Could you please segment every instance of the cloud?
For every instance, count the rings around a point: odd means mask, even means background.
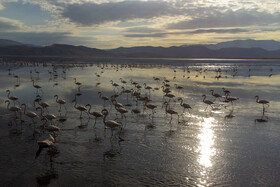
[[[150,19],[156,17],[172,15],[178,14],[180,11],[175,9],[171,5],[166,2],[162,1],[124,1],[122,2],[118,2],[97,4],[93,3],[73,4],[66,5],[62,13],[62,17],[67,18],[71,21],[79,25],[86,26],[96,25],[108,22],[125,21],[137,19]]]
[[[191,32],[187,32],[185,33],[191,34],[195,34],[210,33],[236,33],[247,32],[250,30],[244,29],[197,29],[199,30],[189,31]]]
[[[165,37],[170,33],[156,33],[152,34],[126,34],[125,37],[129,37],[140,38],[160,38]]]
[[[190,20],[181,21],[176,23],[174,23],[167,25],[168,30],[169,29],[190,29],[207,28],[230,27],[242,27],[258,25],[266,26],[270,24],[279,24],[280,16],[280,14],[272,14],[264,12],[259,12],[255,10],[247,10],[241,9],[236,11],[228,10],[225,12],[220,12],[216,11],[202,16],[200,17],[194,17]]]
[[[84,37],[72,36],[71,33],[67,32],[0,32],[0,38],[3,38],[17,41],[23,43],[37,45],[50,45],[56,43],[70,44],[77,45],[92,45],[94,39],[92,38]]]
[[[179,32],[161,32],[149,34],[127,34],[123,36],[127,37],[142,38],[152,38],[154,37],[159,38],[163,38],[168,36],[169,35],[185,35],[198,34],[215,33],[233,33],[231,34],[237,33],[250,32],[250,30],[244,29],[232,28],[234,29],[200,29],[187,31]]]
[[[162,30],[148,27],[132,27],[134,28],[129,28],[125,30],[125,32],[134,33],[150,33],[159,32]]]
[[[15,20],[2,17],[0,17],[0,31],[7,31],[20,29],[20,28],[22,25],[23,24],[19,21]]]
[[[5,3],[16,2],[18,1],[16,0],[0,0],[0,10],[3,10],[5,8],[3,4]]]

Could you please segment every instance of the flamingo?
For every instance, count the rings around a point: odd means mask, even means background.
[[[54,137],[51,135],[49,135],[49,138],[41,141],[37,141],[37,143],[40,149],[41,148],[52,147],[54,145],[55,141]]]
[[[206,95],[202,95],[203,98],[204,96],[203,102],[208,105],[207,106],[205,109],[206,110],[208,106],[211,106],[211,108],[213,108],[212,105],[215,104],[213,102],[209,100],[204,100],[206,99]]]
[[[58,99],[58,95],[54,95],[55,99],[56,97],[56,101],[60,106],[59,111],[59,113],[61,109],[61,105],[63,105],[66,111],[65,103],[66,105],[66,101],[61,99]]]
[[[103,114],[99,112],[94,112],[96,111],[92,112],[91,111],[91,107],[93,107],[89,104],[88,103],[85,107],[89,106],[88,113],[95,117],[94,127],[95,127],[97,118],[99,117],[103,117]]]
[[[43,148],[55,148],[54,144],[55,142],[55,138],[50,134],[49,133],[49,138],[46,139],[41,141],[37,141],[37,143],[39,147],[39,148],[36,153],[36,158],[39,156]]]
[[[231,102],[232,106],[234,104],[232,103],[240,98],[234,97],[232,97],[226,96],[226,98],[225,102]]]
[[[80,86],[83,84],[81,83],[76,81],[76,78],[74,78],[75,83],[78,87],[78,91],[80,91]]]
[[[111,99],[112,104],[116,107],[123,107],[123,104],[117,102],[116,99],[112,98]]]
[[[164,106],[165,104],[165,109],[166,113],[170,114],[171,115],[170,124],[172,120],[172,115],[177,115],[178,117],[178,123],[179,121],[179,116],[178,112],[175,111],[171,109],[167,109],[168,105],[169,105],[168,102],[164,102],[163,105]]]
[[[7,100],[4,102],[9,104],[7,104],[7,109],[10,111],[15,112],[16,117],[17,119],[17,112],[21,111],[21,108],[17,106],[13,106],[9,107],[10,103],[10,102],[11,101]]]
[[[121,129],[122,131],[122,127],[121,123],[115,122],[117,121],[110,120],[106,121],[106,118],[108,114],[109,114],[107,109],[103,109],[102,111],[103,117],[103,121],[105,126],[110,128],[111,130],[111,136],[110,141],[112,141],[113,133],[113,128],[120,128],[119,133],[119,139],[122,140],[124,140],[120,137]]]
[[[115,89],[116,88],[120,85],[118,84],[113,82],[113,80],[109,81],[111,82],[112,86],[114,86],[114,91]]]
[[[263,105],[263,109],[265,108],[265,104],[268,108],[269,106],[269,101],[265,100],[259,100],[259,96],[257,95],[254,97],[256,98],[256,102]]]
[[[128,94],[131,94],[133,90],[134,89],[127,90],[129,89],[125,89],[123,86],[122,88],[122,93],[126,93],[126,97],[127,95],[126,100],[126,104],[127,102],[126,106],[129,106],[131,104],[128,104]]]
[[[153,110],[157,108],[157,106],[152,104],[148,104],[148,100],[146,98],[144,105],[146,107],[151,110],[152,110],[152,116],[153,118],[155,111]]]
[[[186,108],[190,114],[190,110],[188,109],[192,109],[190,105],[186,103],[183,103],[183,99],[182,98],[178,98],[178,101],[182,101],[180,103],[180,107],[181,105],[184,109],[183,110],[183,114],[185,111]]]
[[[35,118],[39,118],[38,114],[37,114],[34,112],[29,112],[31,111],[26,112],[26,104],[22,104],[21,106],[24,106],[24,114],[31,119],[32,119],[32,122],[35,123],[34,120]],[[35,131],[35,124],[34,126],[34,133]]]
[[[80,119],[82,119],[82,112],[85,112],[88,116],[89,118],[89,114],[85,111],[87,111],[87,108],[83,106],[77,106],[77,100],[75,95],[75,99],[71,102],[75,102],[74,108],[75,108],[80,111]]]
[[[41,121],[44,120],[45,120],[45,124],[43,124],[44,129],[45,129],[49,132],[53,134],[53,136],[55,136],[55,132],[59,132],[60,130],[60,128],[54,125],[46,125],[48,121],[49,121],[47,117],[44,116],[41,120]]]
[[[40,110],[40,113],[42,118],[46,118],[46,119],[51,121],[52,125],[53,123],[52,119],[53,120],[57,119],[57,117],[53,114],[48,114],[44,115],[43,113],[43,109],[40,107],[36,107],[36,110]]]
[[[119,107],[115,106],[115,108],[117,111],[117,112],[121,113],[122,119],[124,117],[126,121],[126,119],[125,113],[126,113],[129,111],[123,107]]]
[[[6,92],[9,94],[7,96],[10,101],[11,99],[14,103],[15,106],[15,101],[18,101],[20,99],[18,97],[14,96],[10,96],[10,90],[6,90]]]
[[[105,106],[105,101],[109,101],[109,98],[106,96],[102,96],[102,93],[100,92],[98,92],[99,98],[103,100],[104,101],[103,106],[104,108]]]
[[[178,84],[174,84],[177,90],[178,89],[180,90],[185,89],[181,86],[176,85]]]
[[[230,91],[225,89],[226,88],[222,88],[223,91],[226,96],[229,96],[231,92]]]
[[[37,102],[42,108],[47,110],[47,112],[49,112],[47,108],[47,107],[51,106],[46,102],[41,102],[43,103],[39,102],[42,100],[40,95],[37,95],[35,100],[34,101],[34,105],[35,107],[35,102]]]
[[[217,97],[220,101],[220,97],[221,98],[223,97],[219,94],[213,92],[215,91],[211,90],[210,91],[213,97],[214,96],[216,101]]]
[[[153,88],[151,86],[147,86],[145,82],[144,85],[143,83],[145,90],[146,88],[149,92],[149,98],[150,96],[150,90]]]
[[[34,80],[32,80],[33,83],[33,87],[37,89],[37,93],[39,88],[40,90],[42,87],[38,85],[36,85],[34,84]],[[42,91],[42,90],[41,89],[41,91]]]

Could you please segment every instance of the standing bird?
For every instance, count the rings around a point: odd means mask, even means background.
[[[102,96],[102,93],[100,92],[98,92],[99,98],[103,100],[104,102],[103,103],[103,107],[105,107],[105,101],[109,101],[109,98],[106,96]]]
[[[165,104],[165,112],[171,115],[171,118],[169,123],[171,123],[172,119],[172,115],[177,115],[178,117],[178,124],[179,122],[179,116],[178,112],[175,111],[171,109],[167,109],[168,105],[169,105],[168,102],[164,102],[163,105],[164,106]]]
[[[39,156],[43,148],[51,148],[55,149],[54,142],[55,144],[55,140],[53,136],[49,134],[49,138],[41,141],[37,141],[37,143],[39,147],[39,148],[36,153],[36,158]]]
[[[52,125],[53,123],[53,121],[51,121],[57,119],[57,117],[53,114],[48,114],[44,115],[43,113],[43,109],[40,107],[36,107],[36,110],[40,110],[41,117],[44,118],[46,118],[49,122],[50,120]]]
[[[75,83],[78,87],[78,91],[80,91],[80,86],[83,84],[81,83],[76,81],[76,78],[74,78]]]
[[[153,110],[157,108],[157,106],[152,104],[148,104],[148,100],[146,98],[144,105],[146,107],[151,110],[152,110],[152,116],[153,118],[155,111]]]
[[[7,109],[10,111],[15,112],[16,119],[17,117],[17,111],[18,113],[21,109],[21,108],[17,106],[13,106],[9,107],[10,103],[10,102],[11,101],[7,100],[4,102],[9,104],[7,104]]]
[[[14,103],[15,106],[15,101],[17,101],[18,103],[19,98],[15,96],[10,96],[10,90],[6,90],[6,92],[9,94],[7,96],[10,101],[11,99]]]
[[[24,106],[24,114],[31,119],[33,123],[35,123],[34,120],[35,118],[39,118],[38,114],[37,114],[34,112],[29,112],[31,111],[26,112],[26,104],[22,104],[21,106]],[[34,126],[34,133],[35,131],[35,124]]]
[[[240,98],[234,97],[232,97],[226,96],[226,98],[224,102],[231,102],[231,103],[233,107],[233,102],[239,99]]]
[[[115,108],[117,111],[118,112],[121,114],[122,118],[124,117],[126,121],[126,119],[125,113],[128,113],[128,110],[123,107],[119,107],[115,106]]]
[[[105,126],[110,128],[111,130],[111,136],[110,141],[112,141],[113,133],[113,128],[118,128],[120,129],[119,132],[119,139],[122,140],[123,140],[120,136],[121,130],[122,130],[122,126],[121,123],[115,122],[117,121],[110,120],[106,121],[106,118],[108,114],[109,114],[107,109],[103,109],[102,111],[103,117],[103,121]]]
[[[254,97],[256,98],[256,102],[260,104],[263,104],[263,107],[265,105],[269,106],[269,101],[263,100],[259,100],[259,96],[257,95]]]
[[[190,114],[190,110],[188,109],[192,109],[190,105],[186,103],[183,103],[183,99],[182,98],[178,98],[178,101],[180,101],[180,107],[181,105],[184,109],[183,110],[183,114],[185,111],[186,108]]]
[[[150,97],[150,90],[153,88],[151,86],[147,86],[145,82],[144,84],[143,84],[145,89],[149,91],[149,99]]]
[[[43,88],[41,86],[37,85],[34,84],[34,80],[32,80],[33,83],[33,87],[36,88],[38,94],[38,89],[39,89]],[[43,90],[41,90],[41,91],[42,91]]]
[[[222,98],[223,97],[219,94],[213,92],[215,91],[211,90],[210,91],[213,97],[214,96],[216,101],[217,97],[221,102],[220,98]]]
[[[230,91],[225,89],[226,88],[222,88],[223,92],[224,92],[225,96],[229,96],[231,92]]]
[[[61,111],[61,105],[63,105],[66,111],[65,103],[66,105],[66,101],[61,99],[58,99],[58,95],[54,95],[55,99],[56,97],[56,102],[60,105],[59,112]]]
[[[75,102],[74,108],[80,111],[80,119],[82,119],[82,112],[85,112],[88,116],[89,118],[89,114],[85,111],[87,111],[87,108],[83,106],[77,106],[77,101],[76,96],[75,99],[71,102]]]
[[[95,127],[97,118],[102,117],[103,117],[103,114],[99,112],[94,112],[96,111],[92,112],[91,111],[91,107],[93,107],[89,104],[88,103],[85,107],[89,106],[88,113],[95,117],[94,127]]]
[[[48,108],[50,105],[46,102],[41,102],[41,100],[42,100],[40,95],[37,95],[35,100],[34,101],[34,106],[35,106],[36,101],[42,108],[47,110],[47,113],[48,111],[49,113]]]
[[[256,102],[263,105],[263,114],[264,116],[265,108],[265,104],[268,108],[269,106],[269,101],[263,100],[259,100],[259,96],[257,95],[254,97],[256,98]]]
[[[212,110],[213,109],[212,105],[215,104],[213,102],[209,100],[204,100],[206,99],[206,95],[202,95],[203,98],[204,96],[203,101],[206,105],[207,104],[207,108],[206,106],[205,111],[208,107],[209,106],[211,106]]]

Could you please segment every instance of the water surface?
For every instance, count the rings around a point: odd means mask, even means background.
[[[280,85],[280,61],[206,61],[181,60],[177,61],[159,61],[122,61],[90,64],[78,63],[49,64],[5,63],[0,66],[1,87],[0,96],[1,115],[0,168],[1,173],[0,180],[2,184],[14,186],[35,186],[39,185],[60,186],[92,186],[96,185],[117,186],[145,185],[168,186],[174,185],[211,186],[278,186],[280,175],[279,169],[280,139],[279,115],[280,101],[279,95]],[[34,111],[38,113],[33,105],[37,94],[41,95],[42,99],[50,104],[49,111],[65,121],[54,121],[61,129],[56,139],[57,153],[45,148],[36,159],[37,141],[48,138],[48,133],[33,136],[33,126],[32,121],[22,114],[23,123],[11,112],[6,109],[7,89],[11,91],[11,96],[18,96],[20,104],[26,103],[29,111]],[[104,130],[103,120],[98,118],[94,129],[94,118],[89,119],[85,113],[80,120],[80,112],[75,109],[72,101],[77,93],[82,93],[77,98],[78,105],[91,104],[94,111],[100,111],[104,108],[103,102],[98,95],[101,91],[103,96],[120,95],[115,99],[120,103],[133,105],[124,107],[129,111],[126,115],[126,121],[120,114],[116,115],[116,110],[109,102],[105,102],[105,108],[109,110],[109,115],[107,119],[115,120],[122,123],[123,127],[121,134],[124,141],[119,141],[116,135],[110,142],[111,129]],[[136,82],[143,87],[139,90],[142,96],[150,97],[150,103],[157,106],[153,118],[149,109],[139,115],[132,114],[131,110],[137,108],[143,112],[143,104],[140,100],[137,106],[135,99],[131,96],[121,92],[121,87],[137,90],[131,81]],[[179,113],[179,123],[175,114],[171,119],[169,114],[165,114],[164,102],[170,100],[163,97],[162,87],[164,79],[169,80],[171,93],[175,95],[175,101],[171,98],[169,108]],[[222,88],[229,90],[231,97],[237,97],[238,101],[230,102],[224,102],[225,96],[220,101],[211,95],[210,90],[224,96]],[[66,108],[59,111],[59,106],[55,101],[54,94],[67,101]],[[270,102],[270,106],[263,111],[263,106],[255,101],[255,95]],[[177,100],[179,96],[193,108],[189,112],[181,107]],[[206,94],[206,99],[214,102],[213,110],[203,102],[202,94]],[[36,118],[34,127],[38,128],[45,122]],[[43,88],[37,91],[32,84],[32,79]],[[83,84],[79,89],[74,82],[74,77]],[[144,88],[143,82],[154,89],[150,92]],[[112,86],[111,80],[120,86],[116,88]],[[175,84],[184,88],[176,89]],[[153,77],[158,77],[161,81],[156,81]],[[128,83],[123,84],[120,78]]]

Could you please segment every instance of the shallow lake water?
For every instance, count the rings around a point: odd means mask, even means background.
[[[59,64],[3,63],[0,67],[0,117],[1,123],[0,138],[0,177],[1,185],[8,186],[137,186],[249,186],[279,186],[280,170],[279,156],[280,152],[280,61],[243,61],[215,60],[145,61],[120,60],[116,62],[100,63],[63,63]],[[11,90],[10,96],[18,96],[20,101],[14,104],[18,106],[23,103],[27,103],[27,110],[35,112],[40,116],[40,111],[35,109],[34,102],[37,95],[50,105],[44,115],[51,113],[58,117],[52,122],[61,129],[54,144],[57,149],[45,148],[36,156],[38,149],[37,142],[48,138],[48,131],[42,131],[42,125],[46,122],[37,117],[34,122],[22,113],[16,115],[7,109],[7,90]],[[104,129],[103,118],[98,118],[94,127],[94,117],[83,113],[80,119],[80,112],[74,106],[74,100],[77,93],[76,99],[79,106],[92,105],[92,111],[100,111],[105,108],[110,112],[105,120],[115,120],[123,125],[118,139],[118,129],[114,129],[112,139],[110,128]],[[123,119],[110,102],[100,99],[98,92],[107,97],[118,94],[117,102],[122,103],[128,111]],[[131,94],[123,93],[121,86],[126,90],[135,90],[150,99],[149,103],[157,106],[154,114]],[[163,84],[169,84],[171,93],[175,98],[164,97]],[[56,94],[67,102],[59,112],[59,105],[54,98]],[[183,109],[178,100],[179,96],[192,107],[189,111]],[[232,102],[225,102],[226,98],[222,88],[229,90],[231,98],[239,98]],[[262,104],[256,102],[256,94],[261,99],[271,102],[264,109]],[[210,106],[203,102],[203,96],[215,103]],[[179,122],[176,114],[172,116],[165,110],[173,110],[179,114]],[[37,90],[32,84],[32,81],[43,88]],[[137,89],[131,82],[136,82],[143,88]],[[209,90],[222,96],[216,99]],[[139,109],[141,114],[132,113],[132,109]],[[153,88],[149,90],[144,88],[144,83]],[[34,133],[34,129],[41,130],[41,135]],[[74,78],[83,85],[79,86],[75,84]],[[114,87],[111,82],[120,85]],[[168,107],[162,104],[168,101]],[[184,89],[178,89],[180,85]],[[14,105],[12,100],[10,106]]]

